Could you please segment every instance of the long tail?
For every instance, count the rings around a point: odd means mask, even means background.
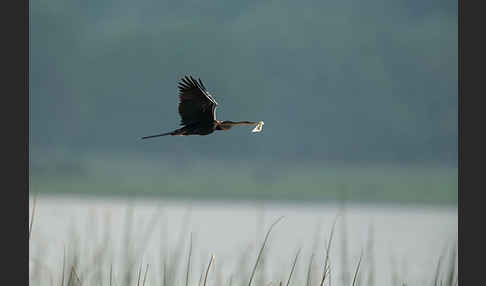
[[[171,132],[170,132],[159,134],[147,136],[141,138],[141,139],[145,139],[157,137],[169,135],[173,135],[174,131],[173,131]]]

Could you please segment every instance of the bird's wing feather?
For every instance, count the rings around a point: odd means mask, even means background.
[[[218,104],[206,89],[201,80],[196,80],[191,76],[186,76],[178,83],[179,93],[179,101],[178,110],[181,117],[181,125],[187,125],[198,122],[206,122],[215,120],[215,109]]]

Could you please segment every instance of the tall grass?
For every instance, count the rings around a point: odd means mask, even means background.
[[[366,247],[361,253],[358,259],[349,259],[352,269],[341,269],[341,276],[334,274],[337,279],[332,279],[333,257],[331,253],[335,236],[335,229],[340,217],[344,222],[344,214],[336,215],[327,237],[323,240],[317,237],[317,242],[309,254],[309,260],[300,259],[303,250],[299,247],[294,256],[289,259],[291,265],[276,277],[255,279],[257,273],[264,265],[264,257],[272,231],[284,217],[277,218],[268,228],[257,252],[252,248],[240,250],[240,258],[235,271],[226,271],[217,279],[211,274],[225,263],[215,264],[215,255],[211,254],[207,263],[198,270],[193,264],[194,250],[194,235],[188,230],[190,213],[187,213],[177,242],[174,247],[163,246],[157,261],[161,268],[154,268],[149,261],[144,261],[143,256],[148,242],[157,228],[160,212],[154,215],[145,226],[140,244],[136,247],[133,235],[134,234],[133,209],[129,208],[125,218],[122,259],[114,261],[109,251],[110,239],[108,231],[91,258],[84,255],[90,251],[80,245],[79,236],[73,231],[70,239],[66,243],[68,247],[63,246],[63,256],[58,269],[50,269],[42,262],[29,256],[32,263],[30,271],[30,285],[44,285],[75,286],[82,285],[139,286],[152,285],[175,286],[179,285],[216,286],[266,286],[271,285],[340,286],[375,285],[375,269],[373,255],[373,230],[371,226]],[[429,276],[423,277],[423,285],[444,286],[458,285],[457,261],[457,245],[454,244],[444,250],[434,266],[429,272]],[[33,228],[35,213],[35,199],[29,224],[29,244],[35,243],[35,228]],[[348,255],[346,233],[343,229],[341,233],[341,256]],[[400,277],[392,275],[391,285],[408,285],[406,274]],[[324,253],[323,259],[319,262],[319,241],[323,241]],[[190,279],[194,272],[198,273],[199,280]],[[313,271],[313,267],[317,266],[321,263],[320,271]],[[367,272],[363,272],[363,263],[366,267]],[[362,275],[367,275],[367,279],[363,279]],[[238,254],[233,258],[238,261]],[[109,230],[109,220],[106,227]],[[189,243],[185,244],[188,236]],[[184,266],[183,260],[187,260]],[[164,230],[163,226],[159,229]]]

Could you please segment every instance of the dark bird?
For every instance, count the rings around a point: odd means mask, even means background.
[[[196,80],[191,76],[186,76],[178,83],[179,95],[178,111],[181,118],[181,123],[182,127],[173,131],[165,133],[142,137],[144,139],[169,135],[175,136],[176,135],[184,136],[189,135],[207,135],[212,133],[216,130],[228,130],[237,125],[243,125],[256,126],[251,132],[260,132],[262,129],[263,121],[256,122],[246,121],[222,121],[216,120],[215,111],[218,105],[210,93],[206,89],[201,79]]]

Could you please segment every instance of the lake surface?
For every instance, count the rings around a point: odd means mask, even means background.
[[[180,257],[178,269],[165,270],[173,274],[171,285],[185,285],[190,239],[192,233],[192,245],[189,284],[197,286],[211,256],[215,257],[208,276],[207,285],[228,285],[231,278],[232,285],[247,285],[262,242],[270,225],[283,215],[270,234],[264,253],[263,267],[258,270],[253,285],[268,285],[272,280],[276,286],[280,280],[286,284],[296,254],[300,250],[292,280],[294,285],[305,285],[312,254],[311,283],[318,286],[325,259],[325,250],[332,226],[336,222],[329,255],[331,285],[350,285],[361,254],[362,260],[358,277],[363,283],[370,282],[374,285],[390,285],[394,281],[402,285],[421,285],[433,281],[440,256],[451,248],[457,248],[457,207],[344,204],[289,204],[262,202],[219,202],[179,201],[159,199],[99,199],[74,197],[38,196],[30,245],[30,272],[32,285],[59,285],[62,278],[63,260],[65,254],[66,266],[73,258],[73,252],[78,254],[77,274],[84,285],[94,285],[90,279],[97,279],[108,285],[111,266],[113,278],[117,285],[123,285],[123,271],[130,253],[135,253],[133,271],[136,277],[141,265],[142,277],[148,265],[146,285],[162,285],[164,257]],[[33,202],[32,197],[29,205],[31,213]],[[169,260],[167,264],[174,264],[174,260]]]

